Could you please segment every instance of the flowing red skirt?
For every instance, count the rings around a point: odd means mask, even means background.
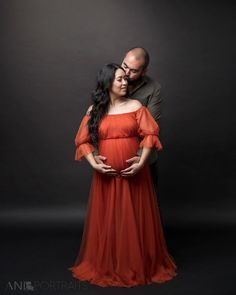
[[[162,283],[170,280],[176,276],[176,265],[174,259],[168,252],[161,222],[157,199],[150,172],[148,165],[145,165],[134,177],[125,178],[120,176],[112,177],[94,171],[89,197],[83,234],[79,253],[73,266],[68,268],[72,273],[74,277],[82,281],[86,281],[104,287],[110,286],[125,287],[132,287],[138,285],[154,283]],[[108,145],[107,140],[101,140],[99,148],[100,154],[107,155],[107,163],[119,171],[128,166],[124,159],[128,159],[136,154],[139,143],[137,137],[128,137],[130,138],[111,140]],[[118,147],[122,145],[122,149]]]

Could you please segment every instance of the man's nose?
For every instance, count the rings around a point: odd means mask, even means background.
[[[130,74],[130,70],[131,69],[127,68],[125,70],[127,76],[131,75]]]

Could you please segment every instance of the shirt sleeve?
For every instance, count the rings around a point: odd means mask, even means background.
[[[141,139],[139,147],[141,148],[145,147],[150,148],[155,148],[158,150],[162,150],[162,145],[159,139],[159,127],[155,120],[152,116],[151,114],[145,106],[143,106],[136,112],[136,116],[138,127],[138,133]]]
[[[159,122],[161,115],[161,104],[163,100],[162,96],[161,95],[161,86],[159,85],[152,94],[152,95],[149,100],[147,106],[147,108],[157,123]]]
[[[75,160],[80,161],[82,157],[96,150],[92,144],[92,143],[88,128],[87,124],[90,117],[90,116],[86,114],[83,118],[81,122],[80,126],[77,132],[75,139],[76,152],[75,153]]]

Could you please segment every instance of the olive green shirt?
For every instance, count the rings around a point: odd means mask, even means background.
[[[159,120],[161,116],[161,111],[160,107],[162,100],[161,94],[160,92],[161,86],[158,82],[153,80],[149,77],[147,76],[143,76],[142,80],[130,91],[128,96],[131,98],[139,100],[142,104],[142,105],[146,106],[149,111],[152,115],[157,123],[159,124]],[[149,155],[148,163],[151,164],[157,161],[158,155],[158,151],[154,148]],[[141,149],[139,149],[137,154],[141,156]]]

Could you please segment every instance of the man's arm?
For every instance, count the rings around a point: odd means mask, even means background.
[[[161,116],[161,103],[163,99],[162,100],[161,91],[161,86],[159,85],[155,90],[149,100],[147,106],[147,108],[152,115],[156,122],[159,123],[159,120]]]

